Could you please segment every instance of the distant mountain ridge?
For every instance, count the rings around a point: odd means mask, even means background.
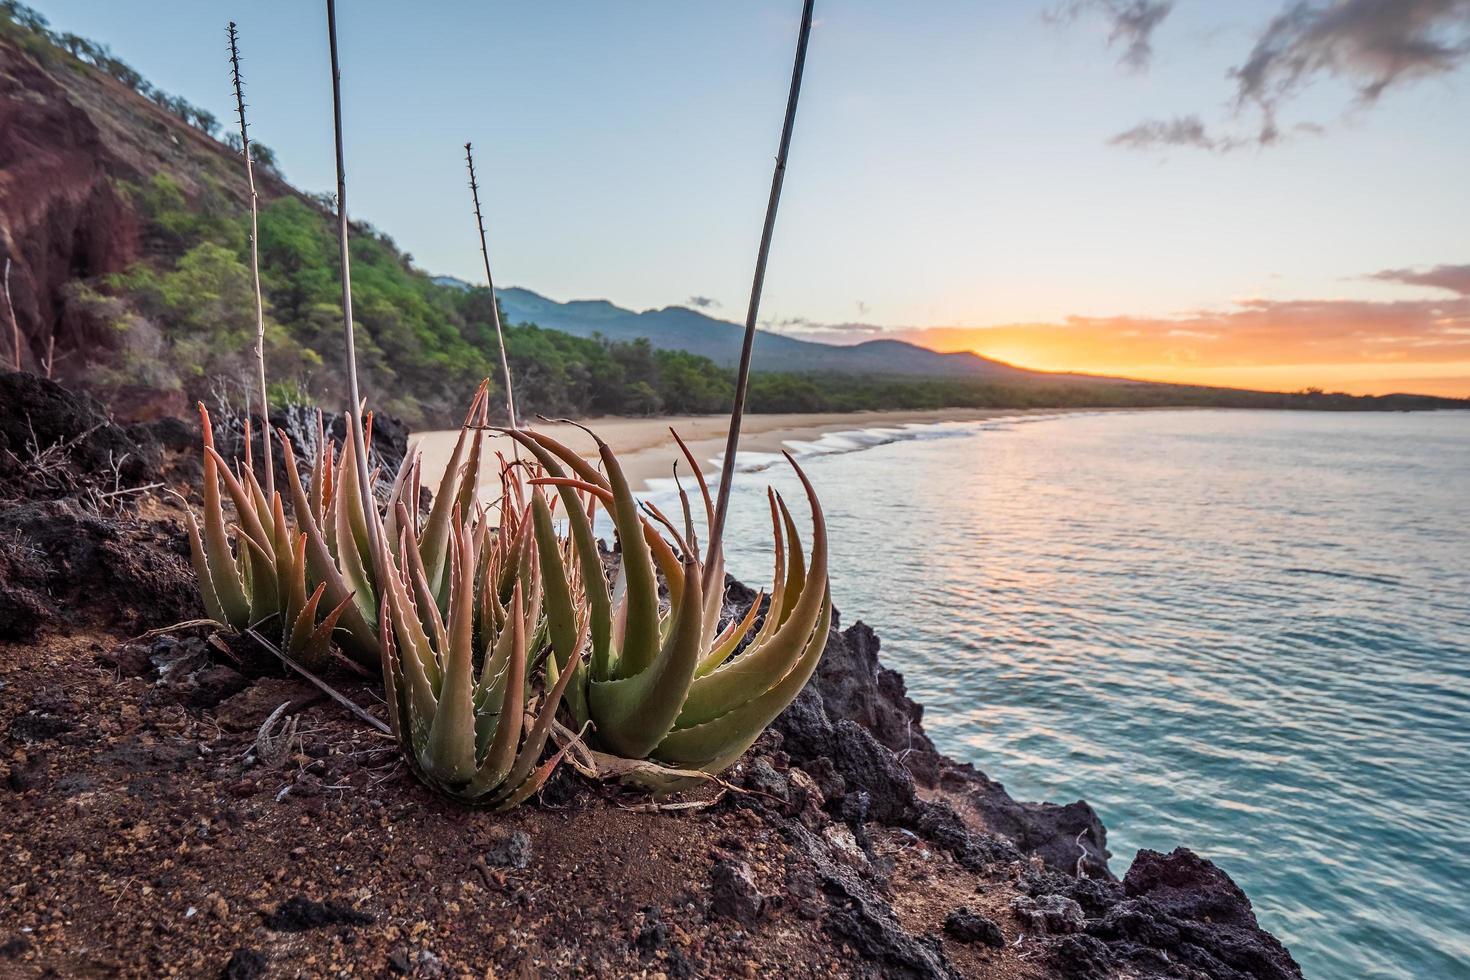
[[[526,322],[584,337],[596,334],[622,342],[646,337],[654,347],[681,350],[707,357],[723,366],[734,366],[739,358],[743,326],[680,306],[636,312],[603,300],[556,301],[527,289],[515,287],[497,290],[505,314],[512,323]],[[851,346],[839,346],[803,340],[767,331],[760,331],[753,353],[753,370],[765,372],[822,372],[1013,381],[1060,377],[1016,367],[970,353],[941,353],[901,340],[877,339]]]

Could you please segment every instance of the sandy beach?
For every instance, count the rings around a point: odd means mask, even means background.
[[[646,487],[648,480],[670,477],[676,460],[686,470],[669,430],[677,431],[708,473],[715,469],[710,461],[722,455],[729,419],[723,415],[628,417],[602,417],[582,420],[616,451],[634,488]],[[989,409],[944,409],[912,411],[883,411],[817,414],[751,414],[744,417],[740,452],[779,453],[789,441],[813,441],[829,433],[870,428],[971,421],[1031,414],[1058,414],[1059,410]],[[425,481],[437,480],[448,460],[457,434],[455,430],[418,433],[410,441],[422,454]],[[595,443],[586,433],[572,424],[539,422],[535,425],[589,457],[596,455]],[[508,454],[510,441],[499,437],[490,444]],[[489,460],[483,474],[490,477]]]

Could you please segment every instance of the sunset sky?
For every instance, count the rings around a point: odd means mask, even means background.
[[[1027,366],[1282,389],[1312,385],[1358,392],[1409,390],[1470,394],[1470,0],[1018,0],[1014,2],[821,0],[762,315],[768,328],[840,343],[897,335],[945,350],[969,349]],[[389,232],[426,270],[481,281],[459,146],[470,138],[478,147],[497,279],[560,299],[603,298],[636,309],[687,304],[733,320],[742,318],[789,71],[800,0],[692,3],[687,0],[397,3],[359,0],[341,5],[350,212]],[[323,4],[286,0],[31,1],[56,26],[106,43],[160,86],[226,117],[230,109],[223,26],[240,21],[254,130],[299,187],[322,191],[334,183]]]

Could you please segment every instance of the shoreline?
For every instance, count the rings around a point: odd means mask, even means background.
[[[631,485],[640,490],[648,489],[651,481],[671,477],[675,463],[686,465],[668,430],[672,427],[684,439],[695,458],[711,473],[723,453],[728,430],[728,415],[630,417],[608,416],[579,420],[599,435],[617,454]],[[1049,408],[1045,409],[956,409],[864,411],[837,413],[793,413],[747,414],[743,420],[740,454],[780,453],[789,442],[813,442],[833,433],[871,429],[973,422],[1005,418],[1091,413],[1108,409]],[[411,435],[409,446],[421,451],[426,485],[432,485],[444,471],[458,430],[435,430]],[[596,445],[587,433],[567,422],[540,423],[536,426],[589,458],[596,455]],[[492,476],[493,455],[482,464],[484,476]]]

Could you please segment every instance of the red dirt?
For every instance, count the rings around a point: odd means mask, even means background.
[[[228,731],[219,722],[232,703],[197,711],[178,704],[151,678],[125,676],[142,662],[109,633],[85,633],[27,646],[0,646],[0,728],[9,733],[1,777],[11,790],[0,826],[0,976],[216,976],[238,949],[262,955],[270,976],[390,976],[398,964],[421,976],[573,976],[696,975],[877,976],[876,969],[823,929],[820,917],[807,919],[786,886],[792,870],[804,864],[773,821],[758,811],[717,806],[700,813],[648,812],[643,800],[568,780],[571,799],[557,807],[533,804],[504,815],[465,809],[431,795],[409,776],[386,740],[330,703],[319,701],[300,716],[303,747],[279,770],[244,763],[255,731]],[[1008,922],[1005,905],[1016,892],[1002,881],[977,896],[977,876],[897,830],[875,830],[875,854],[896,861],[891,888],[908,932],[939,934],[946,913],[967,901]],[[745,861],[768,902],[754,926],[711,916],[710,869],[719,858]],[[946,940],[945,951],[964,976],[1042,976],[1011,950],[981,951]],[[280,908],[300,895],[360,920],[295,931],[281,929]],[[516,830],[530,835],[531,858],[523,870],[486,862]],[[653,908],[668,938],[638,947]],[[272,682],[284,701],[296,682]]]

